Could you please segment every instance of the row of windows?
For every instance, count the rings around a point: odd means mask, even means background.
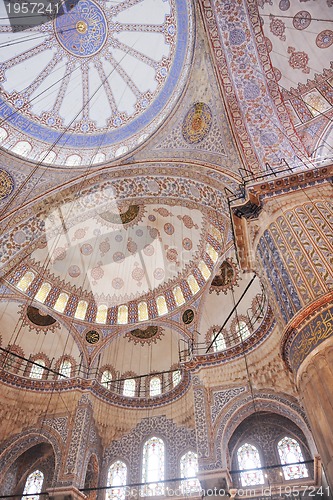
[[[143,494],[147,496],[164,494],[164,486],[158,483],[164,482],[165,476],[165,448],[163,440],[157,437],[152,437],[144,443],[142,461],[142,482],[147,483],[143,489]],[[113,487],[106,491],[106,500],[124,500],[126,492],[124,487],[127,483],[128,469],[126,464],[120,460],[116,460],[109,468],[108,472],[107,487]],[[196,477],[198,469],[198,463],[197,454],[192,451],[189,451],[180,458],[180,477],[184,479],[181,485],[185,493],[186,492],[200,491],[200,484]],[[27,477],[23,494],[29,496],[29,500],[39,500],[39,494],[42,490],[44,475],[40,470],[36,470]],[[26,499],[23,495],[22,500]]]
[[[302,452],[299,443],[294,439],[286,436],[278,442],[277,449],[280,459],[281,464],[286,466],[282,467],[283,473],[285,480],[300,479],[308,477],[307,467],[303,464],[297,464],[297,462],[303,462],[304,460]],[[260,469],[262,466],[258,449],[253,444],[245,443],[237,450],[237,457],[239,469],[247,471],[240,474],[242,486],[251,486],[264,484],[264,476],[262,470],[253,470],[256,469]],[[287,464],[294,464],[292,465],[285,465]]]
[[[20,368],[22,360],[18,356],[24,357],[24,353],[21,348],[17,348],[16,346],[8,346],[8,350],[12,349],[12,352],[7,352],[2,354],[0,358],[1,359],[2,367],[5,370],[13,371],[17,372]],[[46,363],[45,359],[38,358],[33,359],[33,364],[28,363],[29,377],[35,379],[42,379],[44,375],[45,368],[48,367],[49,363],[50,362]],[[55,369],[59,374],[58,378],[61,379],[64,377],[71,377],[73,374],[74,364],[68,359],[65,358],[55,364],[59,367]]]
[[[251,334],[251,332],[247,323],[246,322],[241,320],[236,323],[236,333],[237,339],[238,339],[242,341],[246,340]],[[226,342],[224,337],[222,333],[221,333],[215,338],[216,334],[215,330],[211,336],[212,348],[214,352],[217,352],[226,349]]]
[[[33,379],[42,379],[47,365],[44,359],[37,357],[29,367],[29,377]],[[75,368],[74,364],[70,360],[65,358],[61,361],[59,367],[55,369],[58,373],[58,379],[69,378],[74,375]],[[128,397],[133,397],[137,395],[138,386],[137,385],[138,380],[134,378],[129,378],[124,380],[121,389],[122,394]],[[156,396],[162,394],[162,379],[157,375],[151,377],[149,381],[149,396]],[[18,360],[14,353],[8,352],[4,357],[3,364],[3,368],[8,370],[13,369],[18,370]],[[102,371],[100,382],[105,388],[110,389],[113,378],[112,370],[107,368]],[[180,370],[175,370],[170,373],[170,378],[167,382],[168,388],[176,387],[181,382],[181,374]],[[19,354],[23,355],[23,352]]]
[[[45,361],[42,359],[37,359],[33,362],[36,363],[32,367],[29,374],[30,378],[38,379],[42,379],[43,377],[44,372],[44,368],[46,365]],[[63,379],[63,377],[67,377],[67,378],[71,377],[72,369],[72,362],[66,359],[61,362],[61,363],[58,370],[57,370],[59,374],[58,377],[59,379]]]
[[[144,496],[154,496],[164,494],[165,491],[163,482],[165,478],[165,447],[162,439],[154,436],[144,443],[142,457],[142,483],[146,483],[143,489]],[[127,484],[127,466],[123,461],[117,460],[109,467],[107,486],[112,487],[106,494],[106,500],[125,500],[126,489],[121,487]],[[187,493],[191,492],[200,491],[200,483],[196,477],[198,470],[198,460],[197,455],[194,451],[189,451],[180,458],[180,477],[185,479],[181,483],[182,490]]]
[[[154,436],[144,442],[142,456],[142,482],[147,484],[143,487],[145,496],[164,494],[163,482],[165,478],[165,447],[164,442],[161,438]],[[277,447],[285,480],[308,478],[308,472],[305,464],[297,463],[305,461],[299,444],[295,439],[286,436],[278,442]],[[237,450],[238,468],[245,471],[240,473],[242,486],[251,486],[264,484],[264,477],[258,449],[253,444],[245,443]],[[124,500],[126,491],[124,487],[127,483],[128,468],[124,461],[116,460],[109,468],[108,473],[107,486],[112,488],[106,491],[106,500]],[[186,493],[200,491],[200,484],[196,477],[198,470],[198,462],[197,453],[189,451],[180,458],[180,477],[184,479],[182,487]],[[38,500],[44,478],[42,471],[36,470],[28,476],[23,494],[37,493],[29,496],[30,500]]]
[[[156,396],[162,394],[162,380],[157,376],[155,376],[150,379],[149,384],[149,394],[151,397]],[[137,389],[136,385],[136,379],[132,378],[127,378],[129,379],[124,380],[123,389],[123,395],[129,397],[135,397]],[[101,383],[104,387],[109,388],[112,381],[112,374],[110,370],[104,370],[101,377]],[[176,370],[172,372],[172,386],[175,387],[180,383],[181,379],[181,374],[180,370]]]
[[[23,292],[27,291],[36,278],[36,274],[31,271],[27,271],[20,279],[17,284],[17,288]],[[44,304],[52,289],[51,283],[43,282],[39,287],[34,297],[36,301]],[[63,314],[70,299],[69,293],[61,292],[52,308],[58,312]],[[93,321],[100,324],[106,324],[108,315],[108,306],[105,304],[98,304],[96,312]],[[160,295],[155,298],[157,314],[160,317],[170,312],[165,295]],[[120,325],[128,324],[129,320],[129,311],[128,306],[123,304],[118,306],[116,323]],[[151,319],[147,301],[142,301],[137,304],[138,321],[145,321]],[[75,319],[85,320],[88,310],[89,303],[84,300],[79,300],[74,315]],[[192,296],[196,295],[200,290],[201,286],[193,274],[190,274],[186,279],[187,284]],[[181,307],[185,302],[185,296],[181,287],[177,285],[172,290],[173,297],[176,305]],[[198,265],[198,270],[201,274],[204,281],[208,281],[212,272],[202,259]],[[215,263],[218,258],[218,254],[213,246],[209,242],[206,245],[206,253],[210,259]]]

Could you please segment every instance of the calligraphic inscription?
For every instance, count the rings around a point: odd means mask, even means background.
[[[333,335],[333,308],[332,306],[328,309],[320,313],[313,319],[301,330],[297,332],[291,343],[287,356],[289,360],[293,372],[297,372],[298,368],[308,355],[321,343]]]

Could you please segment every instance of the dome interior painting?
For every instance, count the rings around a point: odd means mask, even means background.
[[[333,0],[64,0],[36,2],[41,12],[33,12],[33,2],[6,0],[0,9],[0,498],[67,500],[137,500],[150,497],[204,500],[211,496],[230,500],[295,498],[331,500],[333,488],[333,305],[332,230],[333,126]]]
[[[60,10],[53,20],[33,27],[27,27],[23,40],[21,31],[11,32],[9,19],[5,24],[1,39],[2,82],[1,89],[1,115],[10,128],[12,145],[8,146],[19,155],[47,163],[63,163],[66,158],[75,165],[91,163],[92,156],[98,164],[100,152],[107,161],[122,155],[144,141],[166,117],[183,89],[191,55],[193,42],[192,30],[193,22],[192,3],[184,0],[142,0],[138,2],[81,0],[74,4],[69,0],[57,6]],[[70,151],[80,149],[78,160],[70,159]],[[2,9],[2,19],[6,21],[6,11],[4,3]]]

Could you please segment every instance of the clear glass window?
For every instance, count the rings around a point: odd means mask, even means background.
[[[134,379],[127,379],[124,381],[123,394],[125,396],[130,397],[134,397],[135,395],[136,384]]]
[[[66,359],[62,361],[59,368],[59,372],[62,376],[59,375],[59,379],[63,379],[63,377],[71,378],[72,364],[69,360]]]
[[[251,335],[251,333],[247,324],[245,321],[239,321],[237,324],[236,328],[237,334],[240,339],[244,341],[246,339]]]
[[[180,383],[181,379],[181,374],[180,370],[177,370],[172,373],[172,374],[173,387],[175,387]]]
[[[161,381],[159,377],[152,377],[150,381],[150,396],[156,396],[160,394],[161,394]]]
[[[101,377],[101,383],[104,387],[109,388],[110,388],[110,383],[112,380],[112,373],[108,370],[104,370]]]
[[[35,364],[31,366],[30,374],[30,378],[38,379],[42,379],[44,371],[45,363],[45,361],[41,359],[38,359],[33,362],[38,363],[38,365],[36,365]],[[43,365],[41,366],[37,366],[39,365]]]
[[[214,352],[217,352],[225,349],[226,347],[225,341],[222,333],[221,333],[215,338],[217,332],[213,332],[211,337],[212,347]]]

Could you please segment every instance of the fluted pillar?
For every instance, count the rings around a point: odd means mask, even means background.
[[[282,346],[283,357],[288,365],[295,375],[296,383],[302,403],[306,412],[315,441],[320,454],[327,478],[332,491],[333,485],[333,434],[332,430],[333,414],[333,306],[328,306],[317,313],[308,318],[295,330],[286,332]]]
[[[232,206],[235,237],[242,267],[256,272],[263,282],[281,331],[281,354],[294,376],[301,400],[305,408],[330,487],[333,488],[333,332],[333,191],[330,180],[333,170],[332,166],[299,174],[295,174],[246,187],[245,203]]]

